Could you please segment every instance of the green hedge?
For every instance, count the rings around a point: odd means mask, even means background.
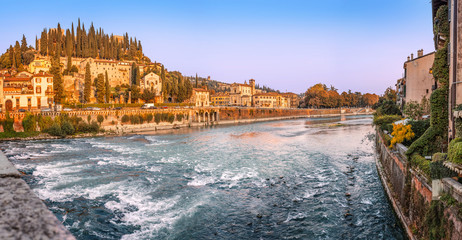
[[[430,165],[431,161],[427,160],[419,154],[416,153],[412,155],[410,159],[411,159],[411,164],[414,168],[418,168],[429,180],[431,176],[430,168]]]
[[[448,154],[444,153],[437,153],[432,156],[432,161],[430,164],[430,168],[431,178],[434,179],[440,179],[448,177],[453,177],[457,176],[457,174],[443,165],[443,162],[448,158]]]
[[[406,153],[409,157],[415,153],[418,153],[425,156],[431,155],[434,153],[439,152],[445,149],[445,145],[447,137],[448,121],[447,95],[448,89],[446,85],[432,92],[430,99],[431,107],[431,113],[430,126],[421,137],[413,142]]]

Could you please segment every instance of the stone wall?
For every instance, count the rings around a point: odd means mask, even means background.
[[[406,150],[404,146],[395,147],[394,149],[389,149],[383,142],[381,134],[378,130],[376,133],[377,169],[387,194],[410,239],[435,239],[435,232],[440,233],[444,233],[443,239],[453,239],[462,240],[462,221],[455,206],[449,205],[439,200],[432,200],[433,191],[428,179],[419,173],[418,169],[413,169],[405,155],[399,154]],[[441,180],[443,190],[453,196],[460,195],[462,201],[462,189],[454,179],[446,178]],[[442,212],[437,206],[442,206]]]

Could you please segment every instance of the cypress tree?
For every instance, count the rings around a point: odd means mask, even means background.
[[[136,86],[136,66],[135,62],[133,62],[131,68],[131,77],[130,84],[133,85],[135,84]]]
[[[87,62],[85,70],[86,71],[85,74],[84,92],[84,99],[86,103],[88,103],[90,102],[91,92],[91,77],[90,64]]]
[[[16,41],[14,48],[14,66],[15,68],[19,68],[21,65],[21,49],[20,45],[18,41]]]
[[[109,103],[110,101],[110,86],[108,78],[108,74],[106,70],[105,75],[105,91],[106,99],[106,103]]]
[[[72,21],[71,30],[71,36],[72,48],[71,46],[72,50],[72,55],[75,56],[76,56],[76,51],[75,51],[76,49],[75,44],[76,38],[75,40],[75,35],[73,22]]]
[[[37,36],[36,37],[35,44],[35,48],[38,52],[38,46],[39,44]]]
[[[55,95],[54,94],[54,99],[56,103],[61,103],[64,99],[64,89],[62,75],[61,76],[60,60],[59,53],[56,53],[54,57],[53,59],[52,57],[52,66],[50,70],[50,73],[54,75],[53,82],[53,87]]]
[[[198,76],[196,72],[195,83],[195,87],[198,88]]]
[[[23,34],[21,42],[21,53],[24,53],[27,49],[27,41],[25,35]]]
[[[48,56],[52,56],[54,54],[53,51],[54,50],[53,45],[54,38],[53,37],[53,32],[55,32],[51,29],[48,30],[48,34],[47,49],[48,47],[47,54]]]
[[[47,40],[47,31],[45,28],[42,32],[40,42],[40,54],[44,56],[47,54],[47,49],[48,45]]]
[[[105,88],[104,75],[100,73],[97,78],[96,84],[97,98],[98,103],[104,103],[105,95]]]

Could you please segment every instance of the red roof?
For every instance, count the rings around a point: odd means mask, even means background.
[[[193,88],[194,91],[199,92],[208,92],[208,91],[202,88]]]
[[[12,77],[8,77],[3,80],[5,81],[30,81],[31,78],[26,78]]]

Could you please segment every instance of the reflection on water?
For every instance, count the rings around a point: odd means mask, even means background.
[[[21,171],[27,173],[25,179],[38,195],[78,239],[372,239],[403,239],[404,235],[395,218],[385,196],[375,169],[373,144],[367,136],[373,133],[370,120],[358,117],[348,117],[341,125],[332,128],[325,125],[341,119],[304,119],[184,131],[171,134],[81,139],[51,140],[1,143],[7,155]]]

